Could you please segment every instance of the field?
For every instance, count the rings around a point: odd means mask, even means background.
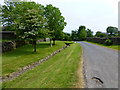
[[[50,47],[49,42],[42,42],[37,44],[37,53],[35,53],[34,54],[32,45],[28,44],[30,45],[27,45],[20,47],[15,50],[3,53],[2,56],[2,68],[3,68],[2,72],[2,76],[4,76],[16,71],[21,67],[25,66],[41,59],[47,56],[53,52],[61,48],[65,45],[65,42],[59,41],[58,41],[55,43],[57,44],[52,47]]]
[[[78,81],[77,71],[79,66],[79,62],[81,61],[81,56],[82,52],[81,47],[79,44],[75,43],[76,44],[73,44],[69,47],[57,54],[47,61],[46,61],[40,65],[33,69],[29,71],[28,71],[22,75],[15,79],[14,80],[3,83],[3,87],[6,88],[68,88],[75,87],[75,86]],[[79,87],[81,87],[80,85]]]
[[[119,46],[120,48],[120,45],[113,45],[107,46],[102,44],[91,42],[88,43],[90,43],[98,45],[109,48],[116,50],[120,50]],[[89,41],[85,41],[87,42]]]

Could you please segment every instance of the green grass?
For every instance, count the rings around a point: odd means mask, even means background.
[[[35,68],[31,70],[26,72],[20,76],[15,79],[11,81],[5,82],[3,84],[3,88],[69,88],[74,87],[74,86],[77,81],[77,71],[80,60],[81,54],[81,46],[77,43],[75,44],[73,44],[69,47],[62,51],[56,55],[52,57],[52,58],[45,62]]]
[[[47,56],[56,50],[60,49],[61,48],[65,45],[65,43],[61,41],[56,41],[56,45],[55,45],[52,47],[50,47],[49,42],[42,42],[38,44],[37,45],[37,53],[33,53],[33,49],[32,45],[26,45],[16,49],[17,50],[9,51],[11,52],[6,52],[2,54],[2,69],[3,67],[2,72],[2,76],[9,74],[16,71],[21,67],[25,66],[41,59],[45,57],[46,56]]]
[[[8,42],[12,40],[3,39],[0,39],[0,42]]]
[[[84,42],[87,42],[98,45],[109,48],[116,50],[120,50],[119,46],[120,48],[120,45],[113,45],[107,46],[103,44],[96,43],[87,41]]]

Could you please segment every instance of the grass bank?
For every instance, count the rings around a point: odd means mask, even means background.
[[[103,44],[96,43],[87,41],[84,42],[87,42],[101,46],[109,48],[116,50],[120,50],[120,45],[113,45],[107,46]]]
[[[25,66],[41,59],[47,56],[53,52],[61,48],[65,45],[65,42],[63,41],[56,41],[56,45],[55,45],[52,47],[50,47],[49,42],[41,42],[37,44],[37,53],[33,53],[33,49],[32,45],[25,45],[21,47],[20,47],[15,50],[8,52],[3,53],[2,56],[2,69],[3,67],[2,72],[2,76],[9,74],[16,71],[21,67]]]
[[[52,58],[45,62],[35,68],[31,70],[26,72],[20,76],[15,79],[14,80],[3,83],[3,87],[6,88],[69,88],[74,87],[77,81],[78,81],[77,72],[79,65],[80,60],[81,62],[81,48],[79,44],[78,43],[74,43],[76,44],[73,44],[69,47],[62,51],[56,55],[52,57]],[[79,87],[81,87],[80,85]]]

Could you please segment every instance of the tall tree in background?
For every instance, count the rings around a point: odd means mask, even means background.
[[[103,33],[99,31],[97,31],[95,35],[97,37],[107,37],[106,33]]]
[[[71,39],[76,41],[77,40],[85,40],[86,37],[93,37],[93,31],[92,31],[89,29],[87,29],[87,31],[85,26],[80,26],[79,29],[74,31],[72,29],[71,38]]]
[[[117,36],[118,34],[118,28],[110,26],[109,27],[108,26],[106,30],[108,35],[111,36]]]
[[[87,36],[86,27],[84,26],[80,26],[78,30],[78,39],[81,40],[85,40],[85,39]]]
[[[86,30],[87,34],[87,37],[93,37],[93,31],[92,31],[89,29]]]
[[[73,31],[72,29],[71,37],[73,41],[74,41],[78,40],[78,36],[77,35],[78,31],[77,30]]]
[[[47,5],[45,8],[45,12],[46,10],[45,15],[48,20],[47,24],[48,22],[48,29],[51,31],[49,32],[51,39],[52,37],[53,43],[54,44],[55,44],[55,40],[58,39],[60,39],[62,35],[62,32],[64,28],[66,25],[65,18],[62,16],[60,11],[59,8],[54,7],[50,4],[51,5]]]
[[[63,31],[63,40],[66,41],[71,41],[72,39],[71,40],[71,35],[68,33],[64,33]]]

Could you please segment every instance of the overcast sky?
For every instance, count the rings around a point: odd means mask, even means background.
[[[70,34],[72,29],[73,30],[78,29],[80,25],[83,25],[95,32],[98,31],[106,32],[106,28],[109,26],[113,26],[118,27],[118,1],[120,1],[120,0],[30,0],[32,1],[36,1],[34,2],[40,3],[44,5],[48,4],[52,4],[54,6],[59,8],[62,14],[65,18],[65,20],[67,23],[66,28],[65,26],[64,32],[69,32]],[[0,2],[2,2],[1,0]]]

